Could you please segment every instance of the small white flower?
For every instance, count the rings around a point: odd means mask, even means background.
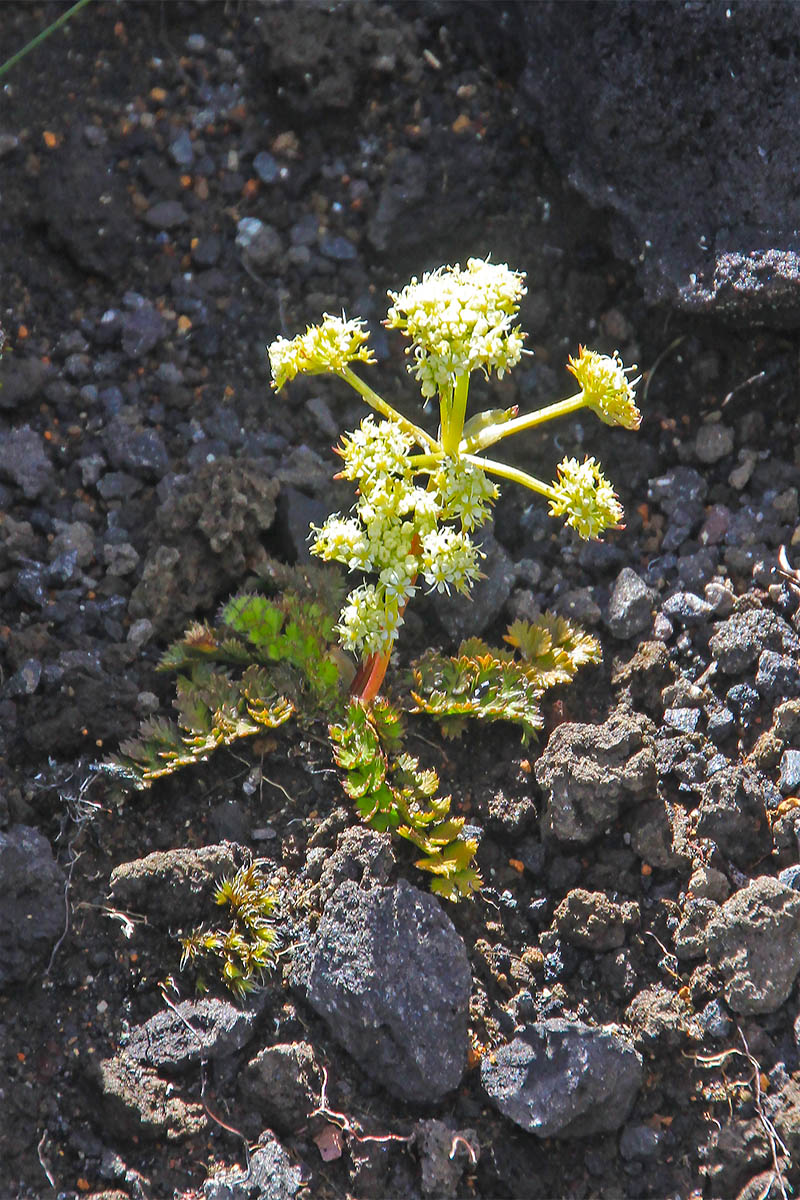
[[[459,266],[442,268],[424,275],[420,282],[415,278],[399,293],[388,292],[392,302],[385,324],[406,334],[412,343],[406,352],[414,355],[408,369],[418,379],[424,397],[431,397],[451,386],[455,377],[480,369],[487,375],[494,369],[500,377],[518,362],[523,350],[523,334],[513,325],[521,298],[525,293],[524,274],[510,270],[506,264],[494,264],[486,260],[470,259],[463,271]]]

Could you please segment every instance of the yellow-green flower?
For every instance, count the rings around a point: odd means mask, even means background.
[[[633,430],[639,429],[642,415],[635,405],[634,390],[637,380],[628,380],[627,375],[637,369],[624,367],[617,351],[611,357],[580,346],[577,358],[569,357],[568,369],[575,377],[583,393],[584,401],[606,424],[617,425]]]
[[[347,364],[354,361],[375,362],[372,351],[364,345],[369,337],[363,328],[364,322],[360,319],[345,320],[344,316],[340,317],[325,314],[321,324],[307,327],[306,332],[290,340],[279,336],[269,347],[268,352],[273,381],[272,386],[276,391],[299,374],[340,373]]]
[[[555,497],[550,500],[550,515],[555,516],[564,516],[567,523],[584,539],[596,538],[606,529],[620,525],[625,514],[610,483],[606,480],[594,458],[586,458],[582,464],[576,458],[566,458],[557,466],[558,478],[552,485]]]
[[[423,275],[421,282],[415,278],[399,293],[388,292],[392,302],[385,325],[402,331],[413,344],[405,351],[415,359],[408,369],[419,381],[423,395],[427,398],[451,387],[455,378],[481,368],[487,376],[494,369],[500,377],[518,362],[523,351],[524,334],[513,324],[521,298],[525,293],[524,274],[510,270],[507,265],[471,258],[465,268],[448,266]]]

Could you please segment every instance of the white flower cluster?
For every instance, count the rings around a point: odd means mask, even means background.
[[[628,380],[627,375],[635,371],[637,367],[625,368],[617,351],[612,357],[581,347],[577,358],[569,357],[568,369],[575,377],[583,393],[584,401],[606,424],[620,426],[632,430],[639,429],[642,415],[636,406],[634,388],[638,380]]]
[[[487,376],[494,369],[500,377],[520,360],[525,335],[513,324],[521,298],[525,293],[524,274],[510,270],[507,265],[472,258],[465,268],[447,266],[423,275],[421,282],[414,278],[400,293],[388,292],[392,302],[385,325],[406,333],[412,344],[407,350],[415,359],[408,369],[418,379],[424,397],[429,398],[452,387],[455,378],[481,368]]]
[[[325,314],[321,324],[307,327],[306,332],[290,340],[280,336],[269,346],[268,353],[273,381],[272,386],[277,391],[299,374],[316,374],[341,371],[348,363],[355,361],[375,362],[372,351],[365,346],[368,336],[363,328],[364,322],[360,319],[350,319]]]
[[[604,477],[596,460],[592,456],[580,464],[576,458],[566,458],[557,466],[558,478],[552,486],[556,497],[550,501],[550,515],[555,516],[565,516],[567,524],[574,528],[583,539],[597,538],[604,530],[621,524],[624,514],[622,507],[609,481]]]
[[[340,562],[349,568],[377,575],[377,582],[359,585],[348,595],[337,629],[343,646],[360,654],[388,653],[402,624],[404,607],[422,580],[431,590],[467,592],[479,575],[479,551],[470,538],[470,531],[486,521],[498,490],[478,467],[447,459],[430,468],[430,486],[426,489],[415,482],[415,471],[407,455],[414,441],[392,421],[377,422],[369,415],[355,432],[344,437],[338,451],[345,462],[340,475],[357,483],[359,496],[350,516],[331,515],[321,527],[315,527],[311,552],[319,557]],[[443,523],[456,520],[457,526]]]

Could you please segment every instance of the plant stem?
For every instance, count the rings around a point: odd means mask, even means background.
[[[0,79],[26,55],[36,47],[88,4],[90,0],[78,0],[75,4],[29,42],[21,49],[0,65]]]
[[[339,373],[340,377],[344,380],[359,393],[369,406],[388,419],[396,423],[406,432],[413,436],[417,442],[432,451],[437,448],[437,442],[426,432],[396,410],[358,376],[349,366],[345,365]]]
[[[521,470],[503,463],[470,454],[462,454],[462,458],[466,461],[481,468],[487,472],[515,482],[551,500],[558,500],[558,494],[552,486],[541,481]]]
[[[464,425],[469,388],[469,374],[463,374],[456,377],[454,386],[449,395],[443,395],[440,402],[441,424],[441,444],[445,454],[452,458],[457,458],[459,453],[459,446]]]
[[[482,430],[470,438],[465,439],[460,448],[461,454],[467,454],[490,445],[508,436],[537,426],[547,421],[570,414],[585,406],[584,395],[582,391],[573,396],[532,413],[522,415],[502,424]]]

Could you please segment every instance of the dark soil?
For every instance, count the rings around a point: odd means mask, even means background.
[[[743,1006],[710,931],[728,896],[781,874],[783,913],[792,913],[800,736],[797,641],[799,589],[775,571],[781,545],[798,558],[798,336],[729,329],[645,304],[629,267],[612,259],[603,212],[591,211],[554,169],[515,92],[524,53],[482,6],[181,2],[94,4],[13,70],[0,93],[1,322],[8,344],[0,371],[0,837],[38,830],[53,851],[39,843],[0,863],[7,942],[0,970],[0,1198],[197,1196],[776,1197],[799,1185],[800,1108],[793,934],[774,940],[775,976],[788,974],[788,994]],[[566,357],[582,342],[641,364],[643,424],[638,435],[579,419],[525,440],[516,460],[547,479],[563,454],[596,454],[619,490],[628,524],[597,547],[579,543],[509,485],[496,508],[495,536],[513,568],[514,586],[486,616],[485,637],[498,641],[509,620],[539,605],[577,618],[602,640],[605,661],[551,700],[541,741],[525,749],[505,725],[444,742],[433,725],[415,726],[414,752],[437,769],[459,812],[480,827],[484,893],[445,911],[465,942],[472,972],[469,1067],[456,1091],[428,1106],[393,1100],[288,982],[293,946],[318,919],[311,850],[333,851],[350,820],[323,736],[280,731],[126,798],[93,769],[154,712],[168,712],[171,685],[154,668],[167,643],[269,563],[305,559],[307,522],[349,502],[333,475],[332,442],[363,415],[351,396],[326,379],[299,380],[276,397],[268,388],[267,343],[341,309],[370,320],[384,391],[410,412],[415,401],[400,346],[380,328],[386,290],[429,268],[486,254],[529,275],[521,322],[535,356],[503,383],[482,387],[488,405],[536,407],[567,395]],[[281,964],[255,1005],[252,1037],[221,1060],[159,1077],[161,1116],[149,1122],[114,1099],[103,1069],[145,1020],[193,994],[176,935],[211,915],[215,867],[198,867],[199,894],[110,892],[112,870],[152,853],[226,844],[231,866],[252,854],[269,860],[291,911]],[[500,1114],[482,1087],[480,1067],[527,1025],[555,1018],[619,1029],[644,1060],[641,1088],[613,1132],[541,1139]],[[585,838],[563,837],[539,758],[566,724],[601,726],[616,712],[641,714],[653,779]],[[309,1042],[317,1070],[305,1109],[271,1124],[304,1182],[227,1193],[203,1186],[220,1168],[243,1162],[265,1127],[237,1081],[263,1046]],[[10,54],[64,9],[39,3],[0,7],[0,46]],[[452,622],[427,601],[409,616],[400,666],[430,643],[451,649]],[[752,652],[731,660],[730,639],[753,610]],[[345,1123],[340,1155],[325,1162],[315,1137]],[[433,1118],[448,1129],[454,1158],[426,1149]],[[410,855],[396,847],[392,872],[425,889]],[[348,1122],[316,1114],[324,1066],[328,1106]],[[650,590],[637,611],[626,567]],[[608,903],[619,934],[596,936]]]

